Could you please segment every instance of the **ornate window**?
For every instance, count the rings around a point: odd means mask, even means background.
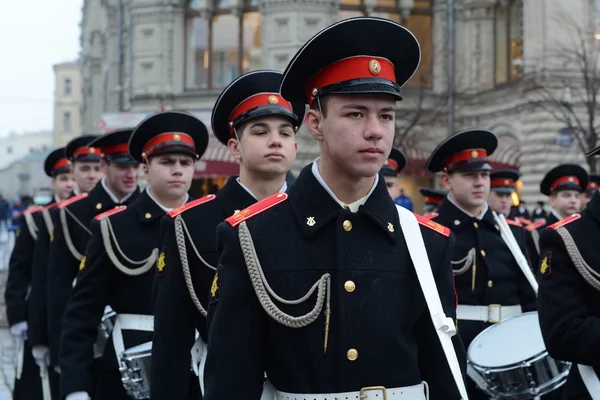
[[[261,33],[262,29],[261,18],[258,11],[257,0],[193,0],[188,4],[186,34],[186,88],[207,90],[223,88],[239,75],[251,70],[260,68],[262,45]]]
[[[523,68],[523,5],[522,0],[509,0],[506,5],[502,4],[496,5],[495,20],[495,83],[499,84],[521,78]]]
[[[360,15],[368,15],[386,18],[402,24],[410,30],[418,40],[421,47],[422,57],[420,66],[415,75],[405,86],[408,87],[431,87],[433,75],[433,49],[432,0],[346,0],[342,0],[339,13],[339,20]]]

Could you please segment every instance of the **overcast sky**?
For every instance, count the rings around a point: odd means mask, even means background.
[[[5,136],[10,131],[28,131],[51,130],[53,122],[53,99],[54,83],[52,64],[75,60],[79,53],[79,25],[81,18],[81,7],[84,0],[12,0],[2,1],[0,20],[0,136]]]

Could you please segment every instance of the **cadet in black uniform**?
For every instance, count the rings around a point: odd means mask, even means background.
[[[497,147],[497,138],[492,132],[481,130],[467,130],[448,137],[433,151],[427,162],[427,169],[432,173],[442,172],[441,182],[450,192],[438,210],[439,216],[432,220],[451,228],[456,237],[456,245],[452,258],[458,302],[457,315],[459,322],[459,334],[467,347],[478,334],[492,323],[535,309],[535,293],[502,237],[500,228],[487,201],[490,189],[489,156]],[[521,251],[526,255],[525,232],[520,226],[509,225]],[[469,399],[486,398],[470,380]]]
[[[231,177],[216,196],[188,203],[184,209],[171,211],[163,220],[162,228],[165,235],[162,248],[165,262],[159,266],[154,283],[155,318],[153,344],[152,400],[198,399],[198,379],[189,373],[191,362],[190,351],[194,342],[195,330],[201,334],[196,346],[202,350],[207,339],[206,324],[206,310],[217,261],[216,236],[217,225],[236,212],[279,191],[286,191],[286,174],[296,157],[297,143],[294,136],[304,116],[305,104],[293,106],[278,94],[281,72],[259,70],[250,72],[233,81],[218,98],[212,114],[212,130],[222,144],[229,147],[233,156],[240,161],[240,177]]]
[[[389,157],[385,162],[380,172],[384,179],[388,192],[393,200],[398,196],[398,187],[397,178],[406,165],[406,156],[400,149],[393,147]]]
[[[436,189],[422,187],[418,190],[424,198],[424,205],[423,209],[424,213],[424,217],[431,218],[435,218],[438,214],[437,212],[439,207],[447,195],[448,192],[446,190]]]
[[[72,160],[76,175],[78,169],[93,170],[100,167],[100,160],[106,176],[92,186],[94,179],[100,176],[93,176],[79,185],[83,193],[60,204],[54,215],[54,236],[50,246],[47,286],[48,328],[50,348],[50,361],[53,366],[58,365],[59,344],[62,319],[78,269],[91,234],[89,224],[94,216],[111,209],[118,205],[131,203],[139,194],[137,186],[138,167],[137,163],[112,162],[110,150],[94,147],[94,142],[78,138],[68,144],[66,150],[67,157]],[[132,132],[131,128],[117,131],[105,136],[95,138],[95,140],[103,140],[107,137],[118,138],[115,142],[125,144]],[[105,158],[101,160],[103,150]],[[115,149],[117,155],[120,149]]]
[[[241,399],[258,400],[262,392],[265,372],[280,399],[382,398],[424,400],[424,380],[428,383],[431,399],[457,400],[460,396],[420,288],[403,234],[422,234],[446,316],[444,327],[454,330],[455,302],[450,263],[454,243],[448,229],[420,218],[416,230],[404,232],[399,223],[399,211],[413,219],[413,214],[396,208],[379,173],[393,146],[395,102],[400,99],[399,88],[414,74],[420,59],[420,49],[413,35],[401,25],[385,19],[362,17],[343,20],[320,32],[298,51],[285,71],[280,92],[287,101],[311,104],[304,123],[320,145],[320,158],[304,168],[287,194],[278,193],[234,215],[218,226],[217,247],[220,256],[212,286],[208,314],[208,348],[205,375],[205,400]],[[457,334],[453,343],[464,361],[464,350]]]
[[[196,161],[204,152],[208,144],[208,131],[202,122],[190,114],[179,112],[162,112],[150,116],[136,127],[129,143],[129,152],[134,163],[141,162],[149,185],[137,200],[129,206],[109,211],[96,217],[90,226],[92,237],[88,244],[86,256],[81,263],[75,287],[64,316],[60,358],[61,374],[61,395],[68,400],[87,399],[88,395],[95,400],[108,400],[131,399],[122,383],[116,356],[126,349],[151,341],[152,337],[152,312],[151,295],[155,264],[165,262],[158,250],[161,245],[160,220],[166,213],[184,204],[188,199]],[[111,338],[98,362],[95,388],[92,350],[105,305],[109,305],[118,315]]]
[[[587,205],[591,199],[594,194],[600,189],[600,174],[589,174],[589,179],[587,187],[585,191],[580,198],[581,202],[581,209],[583,210]]]
[[[581,194],[587,186],[588,180],[588,174],[581,166],[574,164],[561,164],[548,172],[544,177],[540,184],[540,189],[541,193],[549,197],[549,203],[552,208],[545,219],[541,219],[526,227],[527,231],[531,232],[532,240],[532,245],[529,252],[533,253],[531,262],[538,262],[540,253],[539,248],[539,238],[542,231],[547,227],[579,211],[581,207]]]
[[[581,214],[574,214],[552,225],[541,233],[540,241],[541,259],[539,266],[540,283],[538,296],[538,307],[540,324],[546,347],[552,358],[573,362],[564,390],[563,400],[581,400],[596,399],[600,395],[600,391],[590,392],[595,380],[597,386],[600,369],[600,357],[598,353],[600,333],[600,282],[597,277],[600,272],[597,261],[600,257],[600,248],[597,243],[600,232],[600,197],[596,194]],[[563,183],[574,187],[574,180],[566,179]],[[587,154],[592,156],[600,153],[600,147]],[[581,181],[583,177],[572,174],[573,178]],[[582,380],[582,371],[586,380]]]
[[[30,295],[32,284],[32,270],[34,250],[37,245],[38,233],[45,223],[41,212],[44,208],[69,197],[75,185],[73,178],[70,164],[64,156],[64,148],[60,148],[51,152],[46,158],[44,164],[44,170],[47,176],[51,178],[54,195],[51,201],[44,206],[33,207],[25,211],[19,221],[19,228],[9,263],[9,275],[6,283],[5,296],[6,311],[11,333],[20,339],[21,348],[16,350],[23,353],[22,373],[20,379],[16,378],[13,391],[14,400],[25,399],[41,399],[41,390],[39,370],[31,353],[30,340],[22,340],[28,336],[28,315],[29,301],[34,299]]]
[[[509,218],[512,204],[512,194],[515,190],[515,183],[519,178],[519,172],[515,170],[507,169],[495,170],[490,173],[490,192],[488,198],[488,203],[492,209],[497,213],[505,216],[505,218]]]

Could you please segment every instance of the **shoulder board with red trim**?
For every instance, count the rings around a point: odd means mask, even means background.
[[[226,219],[226,222],[230,224],[232,227],[236,227],[242,222],[249,219],[254,216],[279,204],[287,200],[288,196],[286,193],[278,193],[256,203]]]
[[[209,202],[215,199],[217,197],[213,194],[194,200],[175,208],[166,214],[172,218],[176,217],[185,211],[195,207],[202,204]]]
[[[518,221],[509,219],[508,219],[506,219],[507,224],[520,227],[524,226]]]
[[[530,231],[537,229],[545,224],[546,224],[546,220],[544,219],[537,221],[525,227],[525,230]]]
[[[548,228],[556,230],[556,229],[569,223],[573,221],[577,220],[582,216],[578,213],[576,213],[553,224],[548,227]]]
[[[44,210],[49,210],[59,205],[59,202],[55,202],[45,207],[44,206]]]
[[[110,216],[118,213],[125,210],[127,207],[124,205],[120,205],[112,209],[97,215],[93,218],[99,222],[102,218]]]
[[[23,215],[30,214],[40,211],[45,207],[41,206],[35,206],[30,208],[29,208],[24,211],[23,210]]]
[[[88,194],[86,193],[82,193],[82,194],[75,196],[61,202],[58,206],[61,209],[67,206],[88,196]]]
[[[415,213],[418,223],[429,228],[444,236],[449,237],[451,232],[450,229],[427,218],[419,215]]]
[[[429,213],[422,216],[423,218],[428,219],[432,219],[436,218],[439,214],[435,212],[431,212],[433,213]]]
[[[514,219],[522,224],[527,225],[534,223],[532,221],[526,218],[522,217],[517,217]]]

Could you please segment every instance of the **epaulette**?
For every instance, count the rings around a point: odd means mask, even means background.
[[[449,237],[451,232],[450,229],[425,217],[415,214],[416,217],[418,222],[422,225],[427,227],[432,230],[436,231],[436,232],[441,234],[444,236]]]
[[[515,217],[515,220],[519,222],[524,225],[529,225],[533,223],[534,222],[526,218],[522,217]]]
[[[525,230],[530,232],[536,229],[537,229],[547,223],[545,219],[541,219],[525,227]]]
[[[557,222],[549,226],[548,227],[548,228],[556,230],[558,228],[567,224],[580,218],[582,216],[578,213],[576,213]]]
[[[509,219],[508,219],[506,219],[507,224],[520,227],[524,226],[518,221]]]
[[[84,198],[88,196],[88,194],[86,193],[82,193],[82,194],[72,197],[61,202],[58,206],[61,209],[71,204]]]
[[[49,210],[59,205],[59,202],[55,202],[45,207],[44,206],[44,210]]]
[[[175,218],[183,212],[202,204],[209,202],[215,199],[217,197],[213,194],[211,194],[184,204],[174,209],[167,213],[171,218]]]
[[[439,214],[435,212],[431,212],[433,213],[429,213],[422,216],[423,218],[431,220],[432,219],[433,219],[440,215]]]
[[[99,222],[102,218],[110,216],[118,213],[125,210],[127,207],[124,205],[119,205],[112,209],[97,215],[93,218]]]
[[[35,207],[31,207],[23,211],[22,215],[32,214],[36,212],[40,211],[45,207],[41,206],[33,206]]]
[[[232,227],[236,227],[242,222],[254,216],[279,204],[288,199],[288,195],[285,193],[278,193],[260,201],[237,213],[226,219],[226,222],[230,224]]]

